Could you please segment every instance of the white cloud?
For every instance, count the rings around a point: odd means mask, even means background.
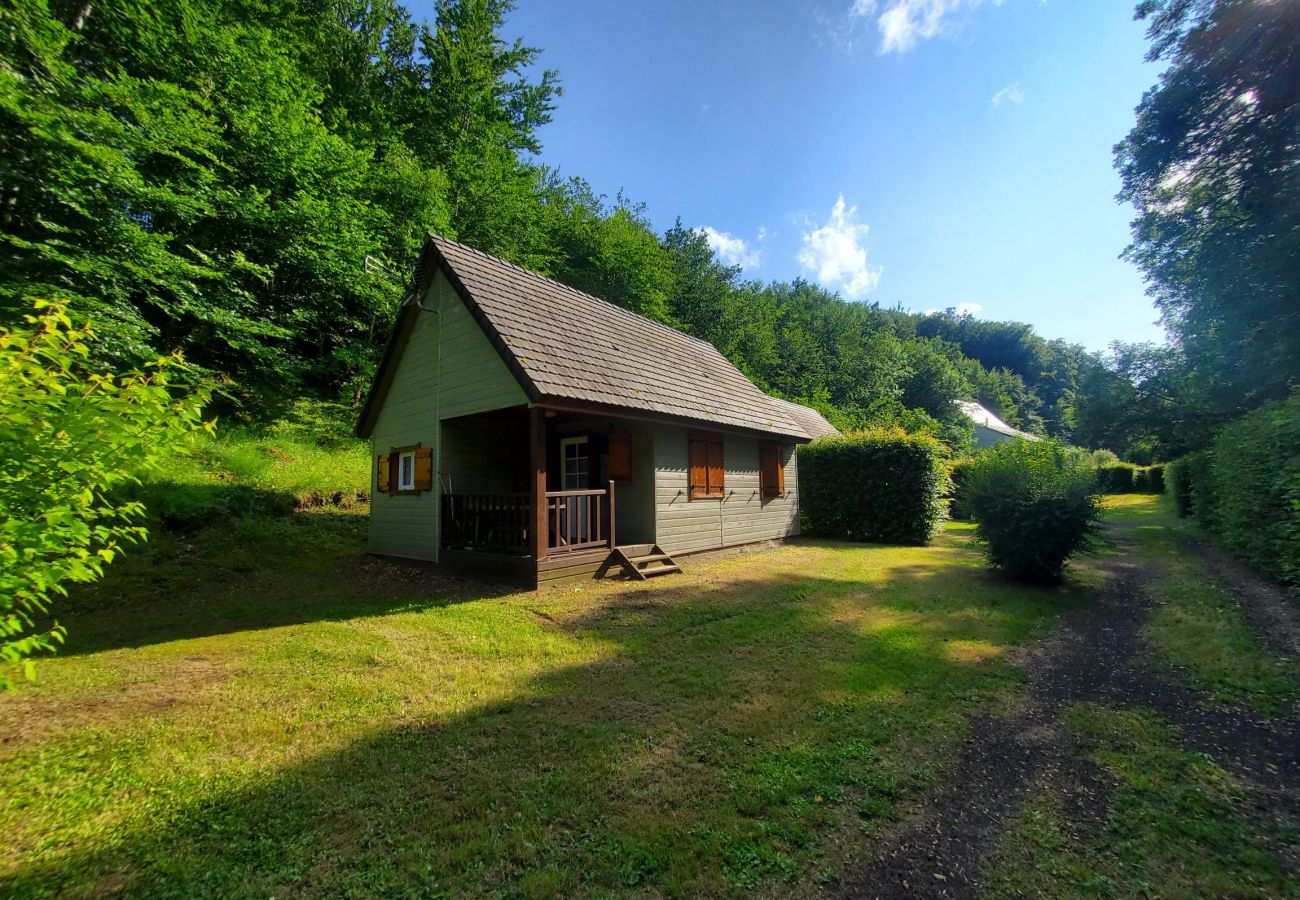
[[[805,271],[824,285],[839,288],[850,298],[858,299],[876,287],[883,272],[883,267],[869,265],[867,248],[862,245],[869,231],[869,226],[856,222],[857,206],[848,207],[842,193],[838,198],[825,225],[802,234],[802,246],[796,258]]]
[[[854,0],[845,15],[837,22],[819,8],[814,10],[814,20],[820,27],[831,44],[842,50],[851,51],[858,42],[857,32],[861,24],[873,20],[879,38],[878,51],[882,54],[907,52],[919,42],[958,31],[975,9],[985,5],[999,6],[1004,0]]]
[[[768,231],[765,226],[761,226],[758,230],[757,236],[757,240],[760,242],[764,241],[768,235]]]
[[[1021,104],[1025,99],[1025,94],[1020,86],[1019,82],[1013,82],[995,93],[991,98],[991,102],[994,107],[999,107],[1007,103],[1016,104]]]
[[[696,232],[703,235],[711,249],[728,265],[750,268],[758,267],[761,262],[761,251],[750,248],[748,242],[739,237],[724,231],[720,231],[710,226],[703,226],[695,229]],[[759,241],[765,236],[765,230],[760,228]]]

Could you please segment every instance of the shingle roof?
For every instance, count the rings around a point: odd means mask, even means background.
[[[772,398],[776,402],[783,405],[791,416],[811,438],[840,434],[839,430],[828,421],[815,409],[778,398]]]
[[[708,343],[500,259],[438,236],[428,238],[456,287],[486,321],[485,326],[509,359],[523,386],[533,399],[566,399],[662,414],[666,416],[799,438],[816,437],[804,425],[809,413],[819,421],[818,428],[830,425],[813,411],[777,400],[764,393]]]

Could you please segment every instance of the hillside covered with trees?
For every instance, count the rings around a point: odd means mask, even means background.
[[[658,234],[642,206],[622,196],[609,201],[580,178],[566,178],[536,161],[546,126],[562,100],[561,82],[539,49],[502,40],[507,0],[448,0],[424,23],[393,2],[271,0],[130,2],[110,5],[52,0],[0,10],[3,107],[0,232],[8,250],[0,267],[0,315],[13,322],[39,297],[64,297],[96,323],[99,351],[119,369],[176,349],[225,386],[219,412],[243,420],[267,419],[299,395],[355,404],[364,391],[425,231],[447,235],[709,340],[766,390],[817,406],[842,427],[891,422],[936,431],[960,444],[967,430],[952,400],[977,398],[1020,427],[1076,441],[1095,436],[1077,423],[1080,390],[1122,392],[1124,380],[1082,347],[1043,339],[1025,324],[985,322],[950,312],[926,316],[849,301],[806,281],[755,283],[716,258],[703,235],[680,223]]]

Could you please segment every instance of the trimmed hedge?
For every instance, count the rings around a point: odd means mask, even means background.
[[[798,449],[801,525],[804,534],[868,542],[925,544],[932,538],[943,517],[945,495],[949,482],[946,463],[947,447],[930,435],[910,434],[900,429],[878,429],[819,439]]]
[[[1139,493],[1165,493],[1165,471],[1163,465],[1157,464],[1139,468],[1134,473],[1133,491]]]
[[[1170,464],[1170,478],[1179,515],[1194,515],[1199,526],[1216,536],[1231,551],[1264,572],[1296,587],[1300,585],[1300,392],[1287,399],[1264,406],[1218,431],[1209,449],[1189,455]]]
[[[1215,437],[1210,453],[1208,480],[1209,522],[1228,548],[1262,571],[1293,584],[1300,584],[1300,392],[1285,401],[1265,405],[1221,430]]]
[[[1193,514],[1193,503],[1191,469],[1191,459],[1189,455],[1174,461],[1168,464],[1167,469],[1168,478],[1171,488],[1178,517],[1186,518]]]
[[[978,460],[978,456],[967,456],[953,460],[950,467],[949,517],[956,519],[971,519],[971,513],[965,494],[964,487],[968,473]]]
[[[1137,493],[1163,493],[1165,489],[1164,467],[1160,465],[1142,467],[1127,463],[1110,463],[1096,467],[1097,486],[1102,492],[1110,494]]]
[[[1133,492],[1134,488],[1135,474],[1137,467],[1128,463],[1114,463],[1096,467],[1098,488],[1105,493],[1116,494]]]
[[[989,449],[970,469],[966,477],[965,495],[977,522],[977,534],[992,565],[1014,578],[1035,581],[1050,581],[1059,579],[1070,556],[1084,548],[1095,531],[1099,510],[1095,469],[1072,458],[1062,447],[1050,441],[1014,441]]]

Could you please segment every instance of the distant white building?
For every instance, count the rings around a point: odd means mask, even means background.
[[[1041,439],[1037,436],[1011,427],[989,410],[976,401],[956,401],[957,405],[973,423],[976,446],[982,449],[1019,438],[1034,441]]]

